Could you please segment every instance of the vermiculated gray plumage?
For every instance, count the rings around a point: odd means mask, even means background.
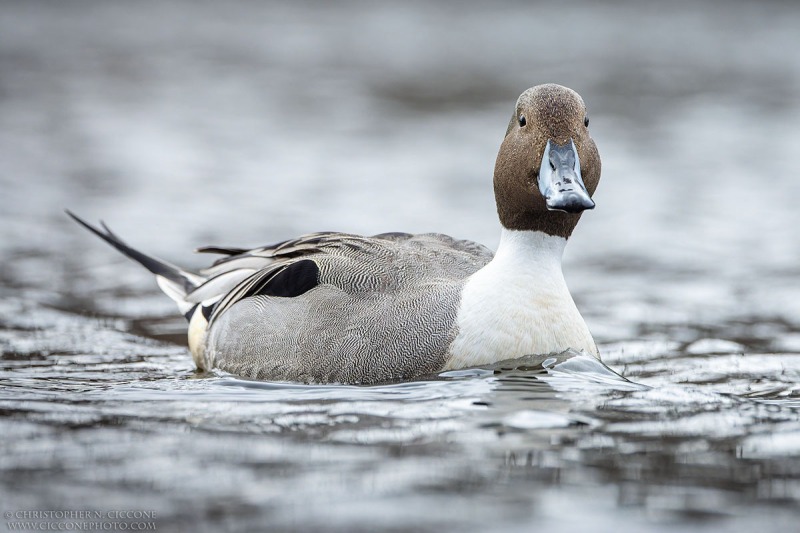
[[[212,267],[217,276],[228,274],[239,267],[252,268],[256,257],[265,265],[242,281],[221,300],[210,316],[205,355],[207,366],[258,379],[324,382],[369,383],[406,378],[440,370],[446,360],[448,347],[456,334],[455,321],[459,298],[464,279],[491,261],[492,253],[482,245],[437,234],[412,235],[396,233],[367,237],[336,233],[309,235],[221,260]],[[248,295],[248,286],[269,277],[299,261],[314,261],[318,269],[317,285],[296,297]]]

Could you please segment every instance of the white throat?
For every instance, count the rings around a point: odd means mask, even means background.
[[[567,239],[537,231],[529,231],[511,230],[502,228],[500,243],[494,258],[487,267],[491,267],[505,273],[526,276],[542,276],[546,272],[554,274],[563,280],[563,276],[561,267],[563,254]]]
[[[497,253],[491,262],[468,279],[464,287],[456,321],[457,335],[450,347],[451,356],[445,368],[452,369],[486,364],[531,354],[559,353],[570,348],[597,355],[596,345],[568,290],[561,268],[566,239],[536,231],[520,231],[503,228]]]

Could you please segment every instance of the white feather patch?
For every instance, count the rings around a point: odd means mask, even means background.
[[[444,370],[489,364],[502,360],[532,354],[559,353],[569,348],[597,355],[596,345],[568,290],[561,268],[561,262],[566,239],[538,232],[509,230],[504,228],[497,253],[492,261],[469,278],[464,288],[457,316],[458,333],[450,348],[451,355]]]
[[[185,314],[191,309],[193,305],[185,300],[186,293],[182,286],[157,274],[156,279],[158,285],[164,293],[176,303],[181,313]]]
[[[208,323],[202,312],[201,306],[198,306],[190,319],[188,331],[188,345],[194,361],[197,367],[202,370],[206,370],[212,367],[205,359],[205,339]]]
[[[185,296],[185,301],[193,303],[199,303],[211,299],[218,298],[231,290],[242,281],[252,275],[256,271],[252,269],[239,269],[220,274],[210,279]]]
[[[201,272],[207,276],[214,276],[224,272],[227,272],[239,269],[246,269],[257,270],[265,267],[274,262],[274,259],[262,257],[254,255],[248,255],[228,260],[204,269]]]

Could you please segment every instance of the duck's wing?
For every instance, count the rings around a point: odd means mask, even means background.
[[[321,284],[331,285],[348,294],[399,290],[410,285],[433,279],[462,279],[483,266],[492,258],[492,252],[485,247],[472,241],[458,240],[442,234],[428,234],[386,233],[368,237],[345,233],[325,232],[304,235],[298,238],[246,251],[238,248],[206,247],[197,251],[229,254],[201,272],[208,280],[186,296],[187,301],[207,307],[204,311],[209,324],[236,303],[248,297],[259,296],[296,297]]]

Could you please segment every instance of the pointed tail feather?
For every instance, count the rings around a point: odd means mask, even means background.
[[[112,246],[124,255],[140,264],[156,276],[159,287],[172,299],[177,303],[180,311],[185,314],[194,307],[195,303],[187,302],[184,297],[205,282],[205,278],[153,257],[147,255],[129,246],[111,231],[104,223],[100,222],[101,228],[94,227],[68,210],[65,210],[66,214],[79,224]]]

